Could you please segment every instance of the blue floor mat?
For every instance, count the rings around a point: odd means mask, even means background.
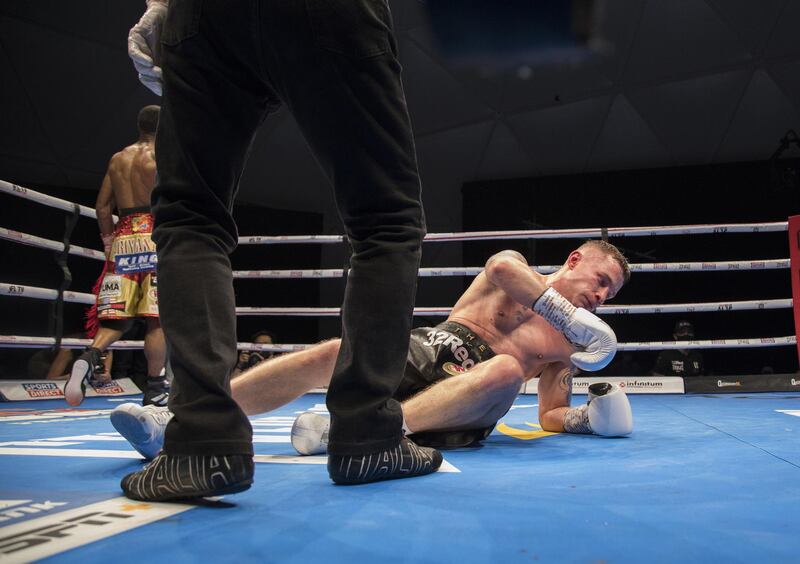
[[[427,477],[351,487],[333,486],[328,479],[323,457],[296,457],[288,440],[292,419],[305,409],[324,407],[323,395],[310,394],[270,414],[253,417],[258,461],[253,489],[218,502],[190,505],[164,504],[168,509],[120,500],[119,479],[143,464],[134,451],[114,433],[107,415],[120,400],[92,397],[77,411],[51,400],[2,405],[0,417],[0,562],[28,561],[44,557],[54,561],[177,562],[211,561],[264,562],[680,562],[797,562],[800,558],[800,542],[795,530],[800,513],[800,393],[703,396],[630,396],[635,416],[635,434],[623,439],[540,433],[536,427],[536,396],[521,396],[483,447],[445,452],[446,470]]]

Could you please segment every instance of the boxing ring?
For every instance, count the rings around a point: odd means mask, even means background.
[[[793,529],[800,516],[800,392],[800,377],[786,379],[784,392],[749,393],[720,385],[725,394],[686,394],[682,378],[656,380],[603,378],[626,381],[635,421],[633,435],[620,439],[543,432],[536,423],[537,396],[528,387],[482,447],[446,451],[444,468],[430,477],[337,488],[328,481],[324,456],[297,457],[288,440],[292,419],[305,410],[324,411],[324,394],[311,393],[269,414],[252,417],[257,467],[254,487],[245,494],[190,504],[139,503],[120,497],[119,479],[142,464],[140,457],[113,429],[107,416],[118,403],[141,397],[121,383],[116,390],[92,390],[80,409],[67,409],[56,381],[8,384],[0,393],[20,400],[0,403],[0,562],[21,562],[50,558],[61,563],[112,558],[121,562],[223,560],[281,562],[337,561],[428,562],[673,562],[677,561],[796,562],[800,556],[800,543]],[[621,237],[740,232],[789,231],[790,241],[797,241],[800,224],[793,218],[787,223],[432,234],[425,240],[440,241],[485,239]],[[793,309],[793,298],[728,302],[602,306],[600,316],[644,313]],[[790,243],[791,258],[730,262],[632,264],[632,272],[790,269],[794,296],[800,296],[798,249]],[[752,348],[797,345],[795,335],[744,335],[737,339],[620,343],[620,351],[680,348]],[[0,282],[3,299],[27,298],[92,303],[92,294]],[[342,278],[345,270],[236,271],[236,278]],[[338,308],[238,308],[238,315],[337,316]],[[243,237],[239,244],[338,244],[341,236]],[[0,191],[75,211],[75,205],[0,181]],[[64,244],[0,228],[0,238],[63,252]],[[58,338],[0,335],[2,347],[50,347]],[[475,276],[481,268],[423,268],[419,276]],[[244,349],[284,352],[305,348],[308,344],[240,345]],[[68,253],[102,261],[101,252],[70,245]],[[415,315],[447,316],[449,307],[415,308]],[[61,347],[85,347],[87,339],[61,339]],[[140,348],[143,343],[129,340],[111,348]],[[585,390],[588,379],[576,379],[576,395]],[[538,272],[553,272],[557,266],[542,266]],[[93,211],[85,207],[79,213],[91,218]]]

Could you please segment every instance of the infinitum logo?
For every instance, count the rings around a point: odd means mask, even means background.
[[[723,387],[740,387],[741,383],[739,381],[731,382],[727,382],[722,380],[718,380],[717,383],[718,387],[722,388]]]

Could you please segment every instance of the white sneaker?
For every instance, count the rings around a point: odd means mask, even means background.
[[[322,454],[327,452],[330,423],[330,419],[315,413],[309,412],[305,412],[297,417],[294,422],[291,432],[291,444],[300,455],[307,455]]]
[[[111,412],[110,419],[113,427],[141,454],[148,460],[155,458],[162,448],[164,440],[164,434],[167,424],[173,415],[168,408],[154,405],[141,406],[135,403],[125,403],[118,406]]]

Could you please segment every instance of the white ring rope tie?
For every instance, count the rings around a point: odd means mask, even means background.
[[[633,314],[676,313],[789,309],[793,307],[791,298],[779,299],[694,303],[623,305],[600,306],[596,311],[600,314]],[[238,316],[254,316],[339,317],[341,308],[336,307],[254,307],[240,306],[235,309]],[[0,295],[48,300],[57,299],[57,290],[15,284],[0,283]],[[414,316],[448,316],[453,307],[414,307]],[[95,294],[72,292],[64,292],[64,302],[94,304]]]
[[[427,234],[424,240],[428,242],[509,239],[587,238],[609,237],[708,234],[775,232],[788,230],[788,222],[777,222],[730,224],[709,224],[670,226],[587,228],[537,230],[521,230],[439,233]],[[301,235],[299,236],[247,236],[239,238],[239,245],[258,244],[340,243],[344,241],[344,237],[340,235]],[[0,180],[0,192],[28,199],[48,206],[70,211],[74,208],[72,203],[33,190]],[[81,215],[96,218],[95,210],[80,205]]]
[[[665,350],[672,349],[710,349],[733,348],[755,348],[797,345],[797,340],[795,336],[778,337],[677,341],[662,341],[619,343],[617,351]],[[0,334],[0,348],[46,348],[55,344],[55,339],[50,337],[9,336]],[[268,352],[290,352],[308,349],[316,345],[306,344],[271,344],[237,343],[238,350],[258,350]],[[85,348],[91,344],[91,340],[85,339],[63,338],[61,346],[68,349]],[[143,349],[144,341],[117,341],[108,348],[113,349]]]

